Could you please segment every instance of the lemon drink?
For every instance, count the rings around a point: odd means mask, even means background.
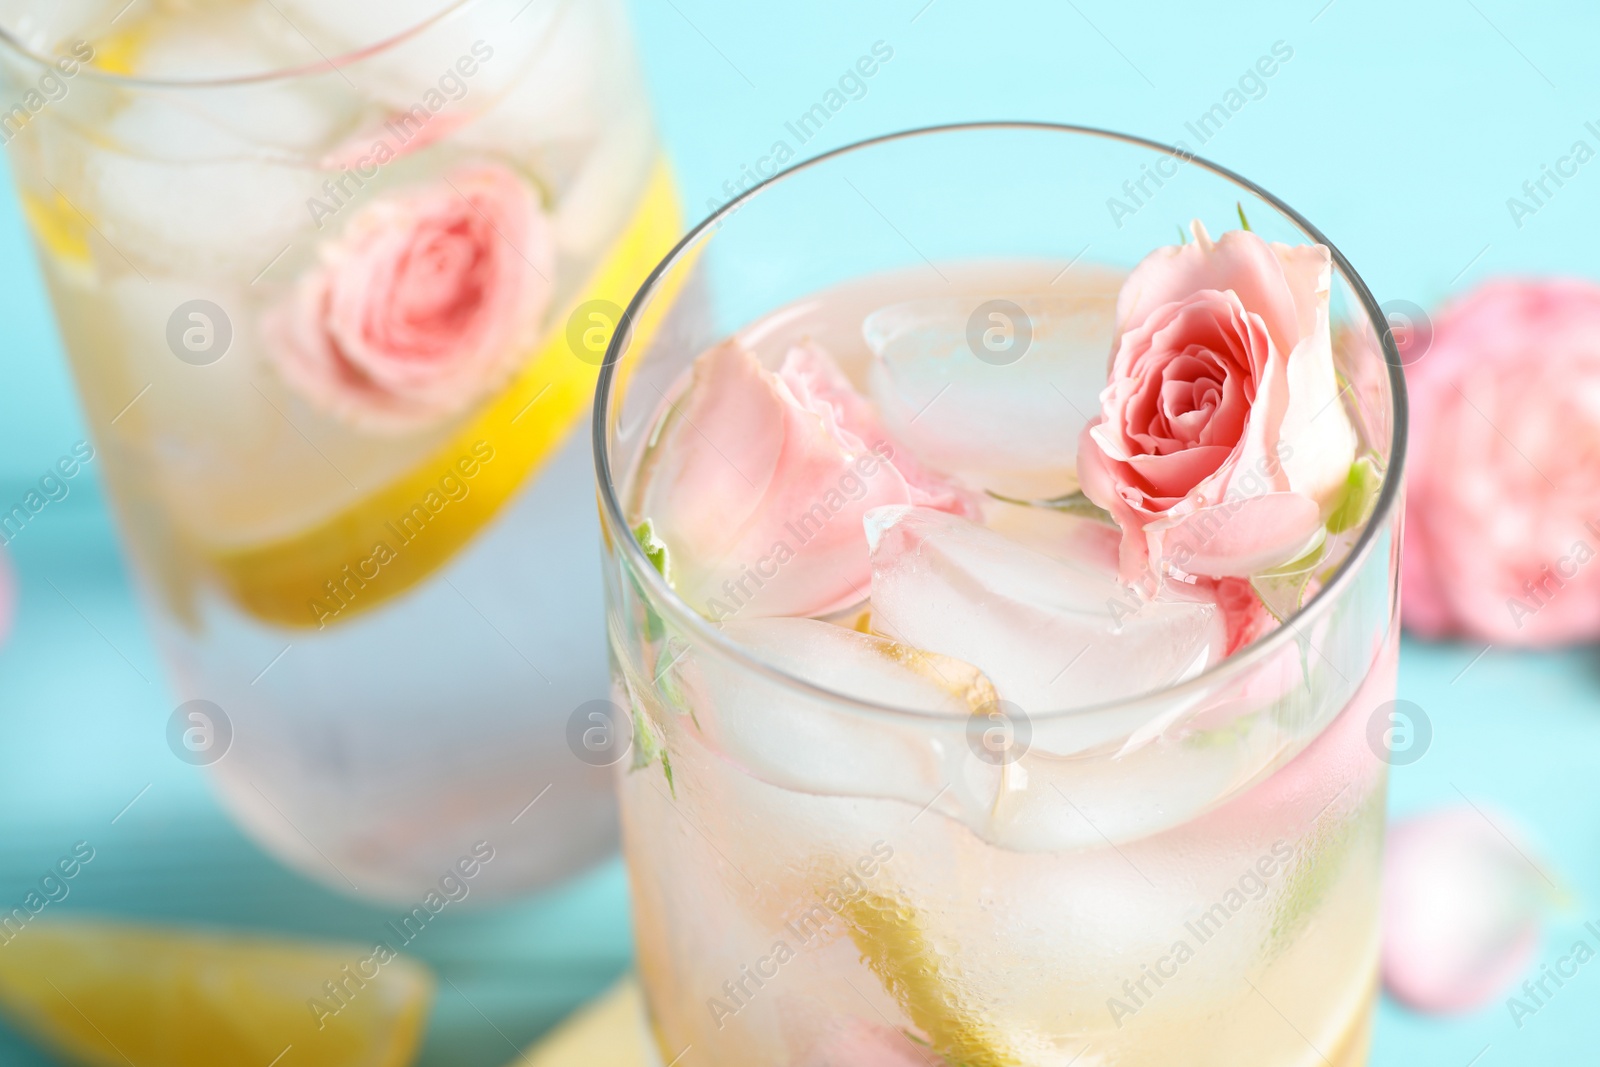
[[[600,771],[572,757],[563,738],[569,712],[605,690],[584,420],[602,347],[626,297],[678,234],[678,203],[655,139],[621,6],[609,0],[436,0],[389,5],[225,0],[50,4],[17,0],[0,9],[8,110],[0,123],[96,446],[177,689],[173,746],[183,759],[211,766],[225,802],[251,833],[302,870],[344,891],[408,900],[475,839],[491,839],[502,857],[485,880],[486,897],[542,884],[593,861],[611,848],[613,819]],[[26,516],[12,516],[7,535],[27,538]]]
[[[630,730],[633,756],[619,777],[641,978],[660,1063],[813,1067],[837,1064],[1063,1067],[1072,1064],[1356,1065],[1364,1062],[1375,994],[1385,761],[1371,731],[1394,692],[1395,387],[1375,329],[1382,320],[1318,236],[1257,191],[1201,170],[1169,206],[1211,223],[1110,236],[1089,176],[1135,172],[1152,150],[1111,136],[1020,123],[919,131],[849,148],[781,176],[697,234],[723,318],[691,338],[615,346],[598,413],[617,720]],[[1081,459],[1118,398],[1122,340],[1165,264],[1226,274],[1252,254],[1265,263],[1322,260],[1327,274],[1284,269],[1277,280],[1336,310],[1298,320],[1329,346],[1335,459],[1344,468],[1305,551],[1242,577],[1184,573],[1170,541],[1129,572],[1124,528]],[[1227,520],[1261,504],[1242,488],[1191,557],[1249,540]],[[1221,332],[1176,349],[1169,384],[1189,365],[1229,366]],[[1166,390],[1174,422],[1206,407],[1229,389]],[[1265,290],[1230,281],[1249,344]],[[1306,427],[1285,419],[1283,433],[1309,449]],[[734,266],[761,263],[759,287]],[[1261,398],[1248,418],[1276,417]]]

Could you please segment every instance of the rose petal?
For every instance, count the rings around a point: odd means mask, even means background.
[[[897,449],[873,407],[853,386],[828,353],[815,343],[805,342],[789,350],[779,374],[805,406],[815,410],[831,412],[831,424],[839,433],[869,449],[887,455],[913,492],[911,503],[976,517],[976,506],[968,494],[957,491],[948,481],[924,467],[908,450]]]
[[[1216,473],[1221,466],[1234,452],[1232,447],[1197,445],[1186,450],[1165,455],[1136,455],[1129,460],[1128,465],[1150,490],[1152,495],[1182,498],[1188,491]]]
[[[1174,301],[1186,300],[1200,290],[1234,291],[1243,305],[1262,317],[1275,343],[1284,351],[1290,351],[1301,334],[1297,304],[1282,259],[1268,243],[1250,231],[1232,230],[1213,242],[1203,225],[1196,221],[1191,225],[1195,239],[1183,245],[1162,248],[1141,262],[1130,275],[1118,300],[1117,329],[1142,321],[1155,308]],[[1294,258],[1295,283],[1305,283],[1299,257]],[[1320,255],[1328,257],[1325,247]]]
[[[1149,524],[1144,528],[1153,552],[1173,562],[1182,572],[1213,577],[1250,577],[1294,559],[1312,547],[1323,528],[1316,503],[1296,493],[1276,492],[1230,500]]]
[[[1280,458],[1293,489],[1327,506],[1342,489],[1355,458],[1357,439],[1343,402],[1333,365],[1327,305],[1326,272],[1316,313],[1317,325],[1290,354],[1287,363],[1287,404],[1280,427],[1280,439],[1288,444]]]
[[[676,591],[695,609],[712,618],[821,615],[841,609],[866,597],[871,570],[863,518],[869,509],[888,504],[918,504],[975,516],[977,506],[971,497],[913,465],[885,435],[872,412],[820,346],[800,346],[790,352],[780,373],[769,372],[735,339],[710,350],[697,360],[687,392],[673,403],[654,454],[639,517],[650,519],[671,555]]]
[[[1226,578],[1215,581],[1213,588],[1217,602],[1223,611],[1227,632],[1227,644],[1225,655],[1231,656],[1277,627],[1277,621],[1247,580],[1234,578]]]
[[[1527,857],[1529,849],[1506,838],[1511,828],[1502,816],[1493,821],[1473,808],[1451,808],[1404,820],[1390,828],[1387,846],[1383,907],[1382,975],[1390,994],[1420,1012],[1465,1012],[1496,1000],[1530,965],[1539,943],[1543,915],[1549,908],[1552,892],[1549,880]]]

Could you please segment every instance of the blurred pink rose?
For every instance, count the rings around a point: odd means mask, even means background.
[[[9,559],[4,551],[0,549],[0,645],[4,644],[10,634],[16,602],[16,583]]]
[[[1427,637],[1470,635],[1500,644],[1549,645],[1600,638],[1600,565],[1594,562],[1600,543],[1600,285],[1573,280],[1491,282],[1445,308],[1433,325],[1431,348],[1406,370],[1411,401],[1402,597],[1405,624],[1414,632]]]
[[[1120,292],[1110,381],[1101,396],[1102,412],[1083,431],[1077,461],[1084,494],[1111,513],[1123,532],[1120,571],[1125,581],[1138,582],[1154,569],[1207,577],[1248,577],[1294,558],[1312,546],[1321,531],[1324,511],[1342,486],[1354,457],[1355,435],[1338,397],[1329,332],[1330,254],[1324,246],[1269,244],[1248,230],[1229,231],[1214,243],[1197,220],[1192,243],[1155,250],[1133,270]]]
[[[530,183],[502,165],[484,164],[461,169],[436,185],[382,197],[359,211],[338,238],[321,247],[320,262],[303,277],[289,299],[264,320],[269,348],[283,377],[314,405],[363,428],[404,431],[459,412],[498,389],[527,356],[552,290],[554,243],[550,224]]]
[[[668,550],[674,588],[693,608],[712,618],[821,615],[864,600],[870,586],[870,560],[863,520],[866,511],[885,504],[916,504],[976,517],[977,509],[971,498],[925,470],[887,438],[874,413],[825,351],[810,342],[791,349],[775,375],[734,339],[703,354],[694,365],[692,381],[663,434],[648,481],[642,512]]]

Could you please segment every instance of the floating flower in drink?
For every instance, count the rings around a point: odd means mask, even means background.
[[[1134,269],[1118,298],[1111,380],[1101,398],[1101,414],[1084,431],[1077,462],[1084,495],[1109,513],[1123,531],[1121,576],[1130,583],[1151,576],[1251,578],[1305,555],[1325,536],[1325,521],[1341,498],[1355,457],[1356,437],[1340,399],[1330,339],[1328,302],[1331,261],[1325,246],[1270,244],[1248,230],[1230,231],[1215,243],[1196,220],[1191,243],[1156,251]]]
[[[502,164],[482,164],[462,168],[427,187],[387,194],[360,209],[340,236],[321,247],[318,264],[298,283],[285,305],[265,320],[270,353],[284,378],[315,406],[363,427],[403,432],[458,413],[497,391],[528,355],[554,287],[555,253],[550,223],[530,182]]]

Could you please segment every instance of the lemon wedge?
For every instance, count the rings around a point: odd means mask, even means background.
[[[413,1060],[433,995],[433,976],[422,966],[397,955],[378,966],[371,947],[315,944],[255,936],[226,935],[93,921],[31,923],[0,947],[0,1007],[18,1028],[67,1061],[97,1067],[263,1067],[280,1062],[286,1067],[400,1067]],[[327,982],[343,989],[334,997]]]
[[[986,1019],[984,1011],[950,973],[949,961],[928,938],[917,910],[900,896],[870,890],[846,903],[841,913],[849,925],[849,932],[864,962],[938,1054],[959,1067],[1024,1067],[1024,1062],[1009,1046],[1003,1034]]]
[[[136,25],[130,28],[117,31],[103,37],[93,44],[94,54],[91,62],[94,67],[105,72],[126,76],[133,76],[135,63],[145,44],[146,33],[143,27]]]
[[[643,1003],[637,983],[630,977],[619,983],[598,1000],[585,1007],[562,1024],[550,1035],[506,1067],[646,1067],[651,1062],[643,1022]]]
[[[54,256],[65,265],[81,268],[89,264],[90,250],[88,238],[89,227],[87,222],[59,191],[46,196],[24,189],[20,195],[23,212],[39,242]]]

